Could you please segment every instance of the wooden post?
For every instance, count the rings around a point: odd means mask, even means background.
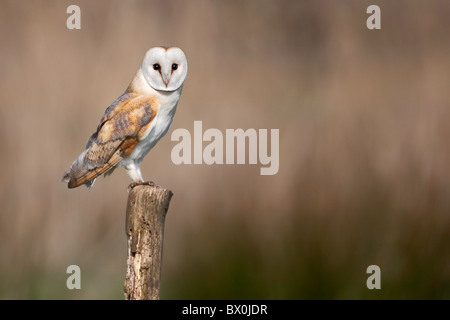
[[[165,218],[172,195],[172,191],[148,185],[138,185],[130,190],[128,198],[126,213],[126,231],[128,243],[128,252],[126,276],[124,286],[125,300],[159,300],[160,281],[164,228]]]

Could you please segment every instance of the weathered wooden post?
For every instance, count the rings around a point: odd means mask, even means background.
[[[129,191],[126,213],[126,230],[128,246],[127,268],[124,286],[125,300],[158,300],[159,298],[163,241],[165,217],[167,212],[172,195],[172,191],[149,185],[137,185]]]

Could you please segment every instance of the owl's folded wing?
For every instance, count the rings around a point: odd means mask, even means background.
[[[131,154],[132,151],[157,114],[157,103],[154,98],[137,94],[128,90],[107,108],[103,117],[96,131],[90,138],[83,153],[73,162],[69,171],[64,174],[63,181],[68,182],[68,188],[75,188],[85,183],[90,188],[96,178],[112,169],[124,158]]]

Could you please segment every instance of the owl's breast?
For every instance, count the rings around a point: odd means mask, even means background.
[[[135,147],[131,153],[128,157],[124,159],[126,162],[130,160],[141,162],[147,154],[156,144],[168,131],[173,119],[176,109],[178,101],[174,101],[174,103],[164,105],[160,107],[156,116],[147,127],[144,131],[141,131],[140,135],[139,140]]]

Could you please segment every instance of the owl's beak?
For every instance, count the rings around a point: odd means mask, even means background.
[[[168,84],[170,80],[170,75],[166,76],[164,75],[163,74],[162,79],[167,89]]]

